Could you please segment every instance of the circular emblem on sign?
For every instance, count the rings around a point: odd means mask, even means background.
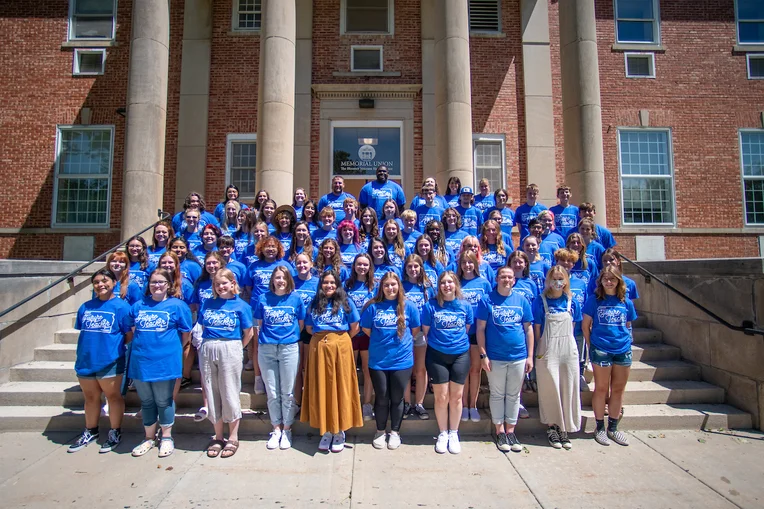
[[[376,152],[373,146],[366,144],[368,145],[363,145],[359,148],[358,155],[361,160],[371,160],[375,158]]]

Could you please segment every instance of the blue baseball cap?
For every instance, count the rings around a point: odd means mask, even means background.
[[[473,189],[470,187],[465,187],[467,186],[463,187],[462,187],[460,191],[460,194],[472,194],[474,195]]]

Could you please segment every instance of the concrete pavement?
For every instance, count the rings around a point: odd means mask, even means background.
[[[155,449],[142,458],[131,458],[130,452],[140,435],[126,434],[118,451],[101,455],[95,443],[77,453],[68,455],[65,448],[75,437],[75,433],[0,433],[0,490],[3,507],[44,508],[70,506],[137,508],[226,507],[391,507],[504,507],[608,507],[651,507],[757,508],[764,506],[764,434],[726,431],[629,431],[631,447],[601,447],[588,437],[575,440],[573,451],[552,450],[543,435],[519,435],[526,447],[522,453],[500,454],[487,436],[466,439],[461,455],[437,455],[433,450],[434,440],[422,437],[404,438],[404,444],[398,451],[374,450],[368,439],[352,441],[341,454],[318,453],[316,436],[298,436],[291,451],[266,451],[264,437],[243,437],[238,453],[230,459],[207,459],[203,452],[209,437],[200,435],[178,435],[175,455],[160,460]]]

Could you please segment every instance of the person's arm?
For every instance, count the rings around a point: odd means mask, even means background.
[[[524,322],[524,328],[526,340],[527,354],[525,369],[525,373],[527,374],[531,372],[533,368],[534,364],[533,350],[534,340],[534,331],[532,326],[530,322]]]
[[[491,368],[490,359],[487,357],[485,345],[485,336],[486,320],[478,319],[477,324],[476,337],[479,351],[482,358],[481,363],[483,368],[486,372],[490,372]]]
[[[370,337],[371,335],[371,329],[367,328],[362,328],[360,329],[364,332],[363,333]]]
[[[129,344],[133,339],[135,327],[134,326],[131,330],[126,333],[125,332],[124,341],[125,345]]]
[[[590,348],[590,340],[592,323],[593,323],[592,317],[587,314],[583,315],[582,325],[581,325],[584,338],[586,342],[587,348]]]
[[[254,334],[254,327],[250,327],[243,330],[242,345],[243,348],[246,347],[253,338]]]
[[[424,335],[426,339],[428,336],[430,327],[426,325],[422,325],[421,328]]]
[[[534,332],[533,338],[534,340],[533,344],[534,344],[540,339],[541,335],[541,325],[537,324],[534,324],[533,328]],[[530,349],[531,354],[532,356],[533,348]]]
[[[300,331],[304,330],[305,326],[304,324],[304,320],[298,320],[298,324],[299,328]]]
[[[182,332],[181,337],[182,346],[184,347],[190,343],[191,337],[191,332],[189,331],[187,332]]]
[[[350,324],[349,334],[351,338],[356,336],[359,333],[360,329],[359,324],[358,322],[354,322]]]
[[[313,333],[313,327],[308,325],[306,325],[305,328],[305,330],[307,333],[312,335]]]
[[[415,337],[420,333],[421,329],[421,327],[412,327],[411,330],[412,336]]]

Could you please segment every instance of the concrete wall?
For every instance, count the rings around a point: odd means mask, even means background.
[[[764,335],[748,336],[725,327],[654,280],[649,283],[626,263],[626,271],[637,283],[641,297],[636,303],[639,314],[646,317],[650,326],[664,332],[664,342],[681,348],[683,358],[701,366],[703,380],[725,388],[726,402],[750,413],[757,428],[764,429]],[[733,325],[741,325],[743,320],[750,320],[764,329],[764,259],[759,258],[723,259],[647,262],[640,264],[664,281],[686,294]]]
[[[53,343],[55,331],[72,328],[77,308],[91,296],[90,275],[104,264],[93,264],[83,275],[75,277],[71,283],[63,282],[9,314],[0,319],[0,384],[9,380],[10,366],[33,360],[34,348]],[[11,260],[0,260],[0,310],[4,310],[77,268],[82,263],[41,261]]]

